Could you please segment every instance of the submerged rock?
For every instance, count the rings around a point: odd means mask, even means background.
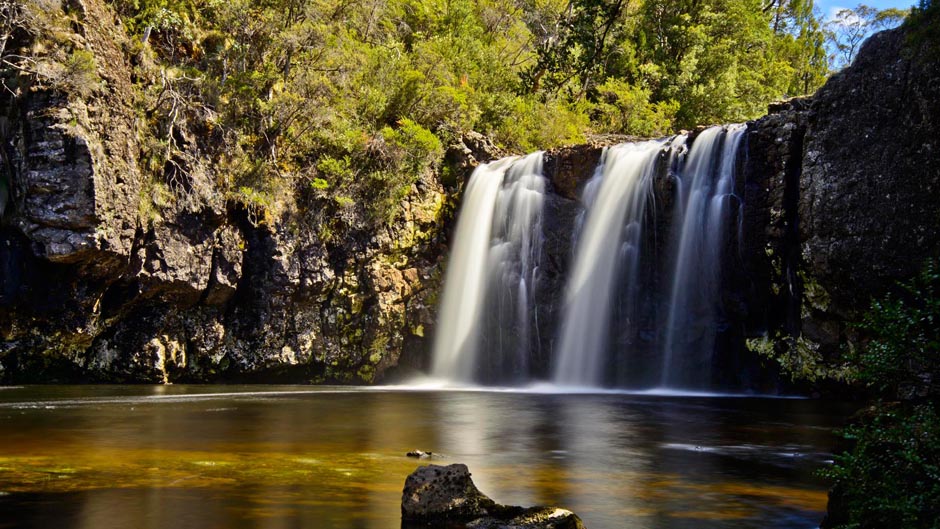
[[[410,528],[446,525],[450,527],[472,529],[584,529],[584,525],[578,516],[570,511],[555,507],[525,507],[500,505],[480,491],[472,481],[470,472],[465,464],[454,464],[447,466],[429,465],[416,469],[406,480],[402,498],[402,528]]]

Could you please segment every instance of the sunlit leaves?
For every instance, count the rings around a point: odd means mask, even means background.
[[[325,196],[354,197],[371,223],[384,221],[406,184],[439,162],[422,154],[440,152],[409,141],[390,142],[414,123],[443,143],[464,131],[484,132],[508,150],[520,152],[580,141],[595,131],[656,136],[701,124],[744,120],[758,116],[771,100],[812,90],[820,83],[818,25],[808,1],[781,1],[768,12],[760,0],[518,0],[362,0],[112,0],[135,34],[150,35],[148,52],[160,69],[186,71],[188,99],[201,104],[200,115],[211,115],[212,141],[203,141],[202,149],[215,160],[222,189],[243,198],[242,187],[264,190],[299,185]],[[321,160],[347,160],[355,177],[323,174]],[[174,127],[201,129],[208,126],[197,116],[171,120]],[[400,150],[423,163],[392,163]],[[367,201],[380,196],[374,207]],[[169,122],[155,115],[155,123]]]

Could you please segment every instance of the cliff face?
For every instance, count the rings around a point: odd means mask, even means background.
[[[800,183],[799,225],[802,255],[807,273],[823,290],[816,293],[807,288],[807,298],[815,312],[814,319],[839,320],[856,314],[859,306],[866,307],[871,296],[881,296],[894,286],[893,281],[914,277],[928,257],[937,257],[940,252],[940,158],[940,64],[926,45],[909,45],[905,31],[896,30],[877,34],[867,42],[853,65],[831,79],[814,99],[813,112],[809,115]],[[831,337],[817,333],[819,340],[828,341]]]
[[[881,297],[915,275],[928,259],[940,256],[940,204],[936,200],[940,182],[940,165],[936,156],[940,129],[940,68],[927,43],[914,42],[904,27],[871,36],[852,65],[834,76],[811,99],[792,101],[750,125],[747,207],[751,213],[748,224],[752,226],[748,263],[759,292],[751,306],[761,308],[771,336],[790,336],[789,355],[795,363],[837,359],[842,345],[862,339],[848,323],[858,320],[873,298]]]
[[[38,83],[3,101],[3,173],[11,194],[0,224],[0,381],[10,383],[37,381],[129,381],[140,382],[246,380],[368,383],[383,379],[393,366],[416,368],[425,364],[449,230],[461,185],[478,161],[497,155],[482,137],[470,137],[447,152],[454,179],[445,186],[437,172],[424,172],[385,225],[325,236],[329,212],[315,190],[301,184],[287,191],[292,207],[264,212],[223,197],[210,171],[201,171],[196,131],[179,130],[177,142],[193,144],[186,180],[168,171],[166,187],[178,195],[155,213],[147,210],[156,193],[142,170],[141,126],[125,32],[111,10],[96,1],[74,1],[65,6],[75,23],[74,44],[95,54],[97,84],[89,91],[75,91]],[[746,339],[765,335],[781,339],[777,347],[828,356],[852,335],[844,324],[897,280],[907,278],[940,249],[937,140],[940,135],[940,78],[935,61],[905,46],[903,31],[875,35],[852,67],[837,75],[813,99],[789,101],[748,126],[747,151],[736,193],[744,202],[739,256],[731,260],[721,295],[731,323],[719,338],[733,357],[722,360],[740,371]],[[555,322],[569,264],[572,227],[579,208],[577,194],[598,161],[603,143],[548,152],[545,167],[551,182],[546,214],[547,257],[539,300],[539,322]],[[655,182],[657,218],[668,220],[672,182],[666,173]],[[668,224],[650,232],[663,240]],[[663,279],[651,268],[650,282]],[[535,362],[544,372],[548,357]]]
[[[96,84],[83,93],[40,81],[25,88],[14,100],[4,95],[3,180],[13,183],[0,226],[0,381],[7,383],[65,381],[143,382],[244,380],[370,383],[381,378],[390,366],[422,362],[423,336],[431,323],[446,244],[442,241],[458,188],[446,192],[437,174],[428,171],[412,186],[389,222],[371,233],[351,230],[326,238],[321,231],[328,222],[321,198],[307,185],[289,190],[292,207],[276,212],[253,209],[225,198],[207,172],[189,171],[185,182],[165,182],[175,196],[155,212],[146,210],[159,198],[142,173],[139,95],[134,93],[125,32],[111,10],[97,1],[68,3],[65,14],[74,20],[74,46],[94,53]],[[454,158],[472,166],[477,145],[455,147]],[[405,349],[417,352],[411,359],[400,357]],[[177,131],[184,143],[190,131]]]

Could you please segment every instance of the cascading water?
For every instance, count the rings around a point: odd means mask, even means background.
[[[575,249],[560,312],[536,310],[536,293],[549,300],[547,285],[558,284],[558,262],[548,260],[551,281],[540,283],[540,264],[543,257],[543,223],[546,180],[542,175],[542,153],[497,161],[477,168],[467,186],[448,267],[433,353],[432,376],[453,382],[516,383],[529,381],[543,364],[532,365],[532,358],[543,359],[539,344],[552,345],[552,380],[557,386],[652,388],[699,390],[711,387],[711,364],[724,314],[721,308],[722,266],[731,249],[728,225],[741,206],[733,194],[736,156],[746,128],[742,125],[709,128],[694,136],[681,135],[661,140],[623,144],[607,148],[582,193],[583,212],[573,222]],[[536,314],[560,314],[560,321],[538,322]],[[557,339],[551,343],[552,330],[558,327]],[[548,210],[558,211],[554,201]]]
[[[596,173],[583,190],[586,218],[578,226],[578,245],[568,286],[553,381],[559,385],[596,387],[612,385],[636,387],[660,386],[669,389],[700,389],[708,386],[718,318],[720,274],[729,221],[736,155],[745,127],[712,127],[697,135],[688,150],[686,134],[662,141],[620,145],[607,150]],[[668,160],[667,169],[677,183],[672,201],[671,243],[667,242],[666,261],[662,264],[656,250],[655,232],[646,233],[651,227],[648,211],[656,211],[650,186],[655,176],[665,174],[661,165]],[[664,266],[673,273],[664,278],[667,286],[665,311],[647,300],[655,295],[654,272],[640,270],[644,267]],[[663,328],[660,346],[645,347],[659,352],[658,360],[651,361],[643,347],[636,344],[645,327],[647,334],[654,336]]]
[[[623,144],[605,150],[599,169],[585,188],[586,214],[578,239],[573,269],[567,287],[557,360],[553,372],[553,382],[567,386],[602,386],[608,358],[608,337],[615,291],[619,280],[625,283],[627,292],[635,291],[646,205],[650,198],[650,186],[658,155],[664,146],[663,140],[639,143]],[[628,309],[624,315],[629,321],[633,311]]]
[[[663,344],[661,385],[667,388],[696,389],[707,388],[711,381],[711,369],[719,316],[722,257],[728,238],[727,228],[731,215],[735,165],[739,146],[746,129],[744,125],[713,127],[702,132],[695,140],[682,168],[674,221],[673,266],[667,319]]]
[[[537,152],[522,158],[513,157],[482,165],[473,173],[465,191],[445,279],[439,322],[433,349],[432,374],[435,378],[464,383],[478,381],[495,382],[524,379],[527,375],[530,354],[537,345],[537,324],[535,320],[534,297],[542,248],[541,222],[545,183],[542,173],[542,152]]]

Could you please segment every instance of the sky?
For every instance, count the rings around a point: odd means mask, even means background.
[[[860,4],[862,4],[882,10],[892,8],[907,9],[918,3],[917,0],[815,0],[814,4],[816,12],[822,14],[823,20],[825,22],[833,19],[840,10],[848,8],[853,8]],[[831,66],[837,69],[845,65],[844,60],[837,52],[833,43],[826,41],[826,48],[831,57],[832,62]]]
[[[916,4],[917,0],[820,0],[816,0],[815,4],[817,8],[824,16],[826,20],[830,19],[840,10],[846,8],[853,8],[859,4],[863,4],[880,9],[895,8],[907,9]]]

